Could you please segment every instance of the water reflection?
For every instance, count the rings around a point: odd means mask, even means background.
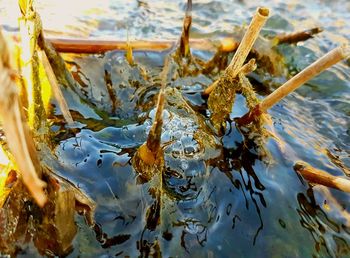
[[[230,181],[235,188],[241,191],[242,196],[244,197],[246,210],[248,210],[252,204],[255,209],[256,213],[260,222],[253,239],[253,246],[259,233],[264,228],[259,204],[266,208],[266,202],[263,195],[265,188],[260,181],[253,167],[256,161],[260,159],[256,153],[252,153],[248,147],[249,143],[247,142],[241,142],[234,148],[224,148],[221,156],[211,161],[210,165],[217,167]],[[234,215],[232,229],[235,226],[236,219],[241,220],[239,216]],[[234,179],[233,174],[238,172],[240,179]]]
[[[350,250],[349,245],[350,238],[348,224],[339,223],[339,217],[341,218],[343,214],[339,214],[338,217],[334,217],[326,211],[331,208],[327,205],[327,200],[325,200],[321,207],[315,197],[313,189],[309,188],[306,193],[299,193],[297,196],[299,207],[297,211],[300,217],[300,222],[303,227],[309,231],[314,241],[314,250],[318,253],[326,253],[330,256],[334,257],[345,256],[349,255]],[[326,191],[327,197],[331,196],[328,190],[322,190]],[[326,198],[329,200],[337,202],[332,198]]]

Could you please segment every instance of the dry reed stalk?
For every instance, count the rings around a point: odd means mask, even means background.
[[[0,85],[1,89],[0,102],[0,115],[3,121],[3,129],[6,136],[8,146],[17,164],[18,168],[21,173],[23,181],[39,206],[42,207],[46,203],[47,199],[43,189],[47,185],[39,178],[41,175],[41,168],[34,144],[33,138],[25,121],[22,107],[14,80],[15,80],[10,66],[9,55],[6,45],[6,43],[0,30],[0,45],[2,45],[0,55],[1,55],[0,64]]]
[[[140,40],[134,41],[112,40],[108,40],[88,38],[84,39],[66,38],[45,37],[46,41],[51,43],[56,50],[56,51],[64,53],[74,53],[89,54],[104,53],[108,51],[127,51],[129,47],[136,51],[163,51],[170,50],[178,42],[175,40]],[[189,39],[189,44],[193,49],[205,51],[212,51],[218,48],[223,52],[231,52],[236,50],[241,43],[231,37],[225,37],[218,40],[202,39]],[[278,41],[277,44],[282,44],[287,43],[291,44],[306,40],[313,37],[313,35],[322,31],[320,28],[314,28],[300,32],[293,32],[289,34],[280,34],[275,37]],[[15,42],[19,42],[19,38],[15,35],[11,35],[11,37]]]
[[[242,40],[239,45],[237,50],[229,65],[225,70],[225,74],[231,77],[231,78],[235,78],[247,57],[251,49],[259,34],[261,29],[264,25],[266,21],[269,16],[269,9],[267,8],[261,7],[257,9],[257,10]],[[204,90],[203,95],[209,95],[212,91],[217,85],[217,81],[210,86]]]
[[[169,50],[177,44],[177,40],[161,40],[157,41],[151,40],[146,40],[130,41],[128,46],[128,41],[116,40],[107,40],[85,39],[75,39],[55,38],[51,38],[47,37],[46,40],[52,44],[56,51],[64,53],[77,53],[88,54],[103,53],[109,51],[117,50],[122,51],[126,51],[130,47],[136,51],[164,51]],[[212,51],[216,49],[218,45],[223,46],[222,49],[225,52],[230,52],[235,50],[238,46],[238,42],[230,38],[224,38],[218,41],[215,41],[207,39],[190,39],[189,42],[192,48],[199,50],[208,51]]]
[[[307,39],[313,38],[313,36],[323,31],[323,29],[319,27],[316,27],[314,28],[302,31],[294,32],[295,33],[277,35],[275,38],[278,42],[278,44],[283,44],[285,43],[290,44],[294,44],[299,42],[309,40]]]
[[[44,68],[48,79],[54,94],[62,113],[65,119],[69,125],[72,125],[74,122],[69,110],[67,103],[59,86],[57,82],[56,77],[54,73],[50,63],[45,52],[46,51],[41,50],[40,53],[39,57],[41,62],[42,62]]]
[[[281,86],[268,96],[260,103],[257,105],[249,112],[242,117],[236,121],[241,125],[249,124],[251,122],[259,115],[265,112],[270,108],[296,89],[328,68],[342,60],[347,58],[350,54],[350,46],[344,45],[334,49],[307,67],[299,73],[293,77]]]
[[[297,172],[310,183],[318,184],[337,189],[345,192],[349,192],[350,194],[350,180],[332,175],[322,170],[317,169],[308,164],[304,162],[297,162],[294,166],[294,170]]]

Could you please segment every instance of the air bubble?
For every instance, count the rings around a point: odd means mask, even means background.
[[[189,166],[189,165],[187,160],[182,160],[181,163],[181,167],[183,170],[187,170]]]

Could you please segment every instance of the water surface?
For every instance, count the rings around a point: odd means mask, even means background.
[[[334,175],[348,177],[350,164],[350,72],[349,62],[341,62],[308,83],[270,110],[274,128],[281,141],[270,139],[266,145],[274,162],[267,164],[259,159],[256,152],[246,150],[242,144],[242,137],[235,127],[222,139],[223,143],[222,156],[193,160],[180,155],[167,159],[167,173],[186,175],[178,180],[169,180],[162,204],[162,222],[153,230],[145,230],[145,216],[149,207],[154,201],[149,192],[149,185],[137,183],[135,172],[130,164],[130,160],[137,148],[145,141],[150,125],[150,107],[133,112],[122,110],[108,121],[99,120],[97,115],[88,113],[83,106],[71,101],[70,107],[89,118],[78,134],[73,137],[62,139],[55,151],[61,164],[60,173],[83,188],[97,203],[95,218],[101,230],[106,234],[102,238],[84,223],[80,216],[75,217],[79,230],[73,244],[74,248],[70,256],[95,257],[124,256],[137,257],[148,244],[158,239],[162,256],[170,257],[348,257],[350,253],[350,198],[348,194],[318,186],[310,186],[296,175],[292,167],[296,161],[303,160]],[[58,36],[126,39],[128,33],[130,39],[176,39],[181,32],[185,1],[78,1],[51,1],[36,1],[48,35]],[[306,29],[316,26],[322,27],[325,31],[313,39],[294,46],[281,46],[276,50],[282,54],[289,76],[299,71],[325,53],[337,46],[350,40],[350,2],[345,0],[331,1],[276,1],[259,1],[271,9],[272,14],[261,34],[268,35]],[[230,35],[237,26],[246,25],[257,7],[255,1],[194,1],[191,38],[216,38]],[[137,81],[141,81],[137,71],[130,72],[119,53],[109,53],[104,56],[76,57],[65,57],[80,65],[81,76],[94,92],[90,93],[98,108],[109,112],[108,98],[101,93],[104,85],[103,71],[108,68],[112,73],[118,66],[126,70],[113,78],[115,85],[132,77]],[[16,31],[16,1],[9,2],[0,1],[0,20],[6,30]],[[159,72],[165,53],[139,53],[135,61],[147,65],[152,79]],[[262,97],[286,80],[285,76],[270,78],[257,77],[262,81],[259,92]],[[210,83],[210,79],[201,78],[180,83],[184,90]],[[245,111],[243,99],[239,96],[231,117],[242,115]],[[185,132],[191,129],[185,128],[180,132],[181,141],[177,146],[179,152],[185,152],[187,141]],[[153,86],[149,84],[144,98],[151,101],[160,83],[156,81]],[[29,254],[38,255],[30,245],[24,248],[24,256]],[[184,95],[195,104],[199,97],[194,94]],[[141,92],[125,92],[128,97]],[[212,53],[200,53],[208,59]],[[130,99],[129,109],[135,104]]]

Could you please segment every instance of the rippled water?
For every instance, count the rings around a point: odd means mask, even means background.
[[[146,244],[158,239],[162,255],[174,257],[350,257],[350,198],[348,194],[318,186],[311,187],[299,179],[293,169],[294,163],[300,159],[338,176],[350,177],[350,71],[349,62],[341,62],[308,83],[270,110],[274,127],[281,142],[272,139],[266,144],[275,161],[268,165],[260,160],[254,151],[247,151],[242,144],[242,136],[235,128],[222,138],[223,144],[221,151],[205,150],[205,155],[192,157],[184,154],[196,151],[191,132],[199,129],[189,121],[178,123],[176,115],[164,128],[163,143],[177,139],[169,148],[166,160],[165,186],[162,202],[161,224],[152,230],[146,229],[145,218],[148,208],[155,202],[149,191],[149,184],[138,184],[130,160],[136,150],[145,140],[150,127],[153,107],[144,103],[151,103],[159,85],[155,75],[160,71],[165,53],[138,53],[135,60],[146,68],[154,81],[141,90],[133,81],[143,81],[139,70],[129,68],[121,53],[109,53],[104,56],[65,56],[71,63],[71,68],[86,86],[85,95],[98,109],[111,113],[109,101],[104,84],[104,70],[111,71],[114,85],[128,101],[122,102],[122,108],[108,119],[98,120],[98,115],[72,99],[68,98],[70,108],[83,114],[86,118],[79,121],[85,125],[75,137],[63,138],[56,150],[61,165],[58,169],[61,174],[75,182],[97,202],[96,221],[105,234],[101,239],[80,217],[76,217],[79,228],[70,257],[123,256],[137,257]],[[67,3],[51,1],[37,1],[45,29],[52,35],[125,39],[128,32],[130,39],[174,39],[180,35],[185,5],[185,1],[88,1],[78,0]],[[350,41],[350,2],[345,0],[333,1],[290,1],[260,1],[259,4],[271,7],[272,14],[263,30],[263,34],[270,35],[321,26],[325,31],[313,39],[295,46],[280,46],[278,50],[283,56],[290,75],[300,70],[334,47]],[[230,35],[235,27],[247,24],[257,6],[254,1],[202,1],[194,1],[191,37],[205,37],[214,38]],[[197,90],[210,83],[210,78],[194,78],[178,82],[186,98],[196,105],[202,104],[198,95],[189,93],[188,89]],[[15,2],[0,1],[0,20],[7,30],[16,30]],[[282,77],[264,79],[257,77],[260,95],[264,95],[287,79]],[[232,117],[244,114],[243,99],[238,97]],[[142,95],[142,104],[132,97]],[[198,53],[208,58],[212,53]],[[36,252],[27,247],[29,253]]]

